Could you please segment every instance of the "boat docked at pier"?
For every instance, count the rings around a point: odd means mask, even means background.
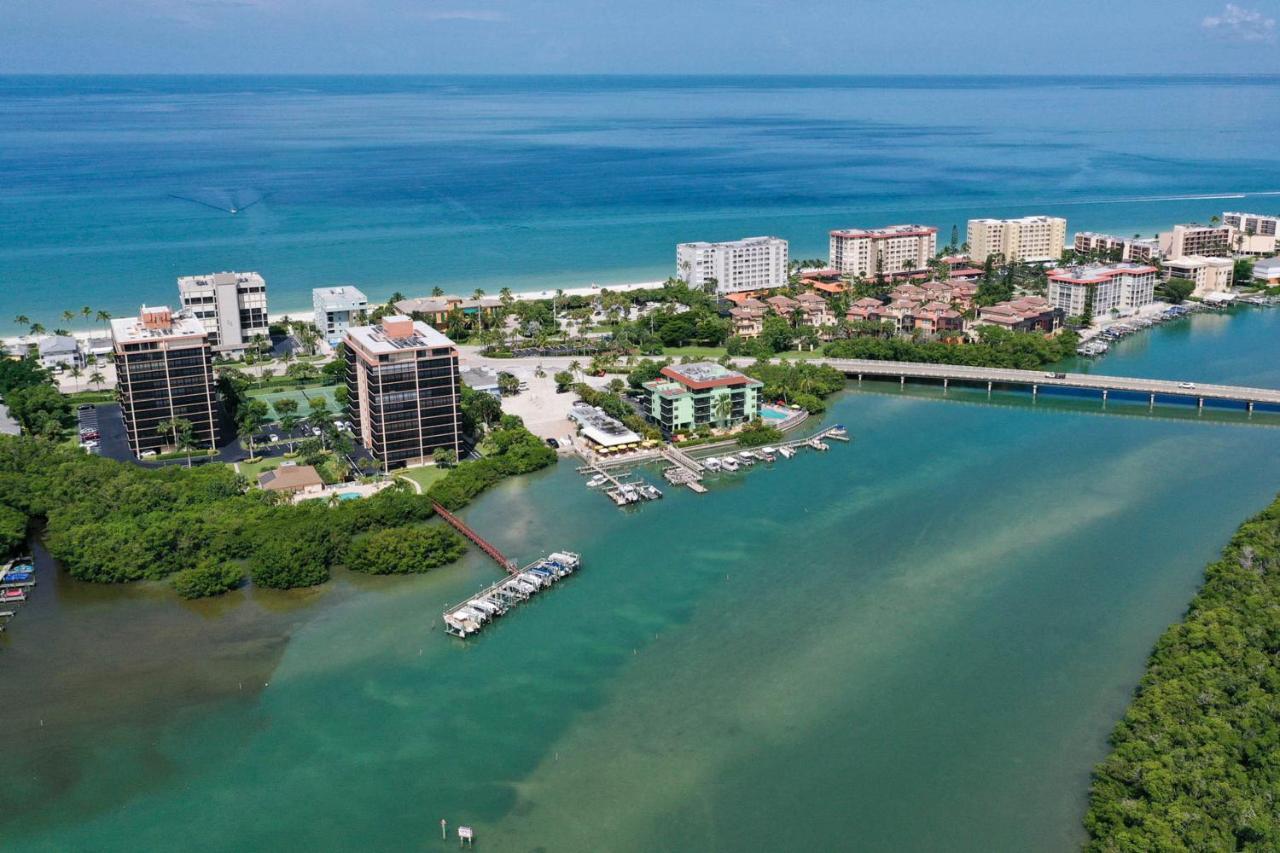
[[[446,634],[463,639],[473,636],[489,624],[560,580],[576,572],[581,565],[581,556],[573,552],[557,551],[516,570],[508,577],[487,587],[465,601],[445,610],[443,617]]]

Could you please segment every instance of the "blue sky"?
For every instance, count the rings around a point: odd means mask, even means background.
[[[941,3],[918,0],[385,0],[0,0],[0,72],[25,73],[1148,73],[1280,73],[1280,0],[953,0]]]

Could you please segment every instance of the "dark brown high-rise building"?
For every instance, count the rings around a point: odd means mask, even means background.
[[[159,432],[162,423],[184,420],[191,424],[191,436],[198,447],[214,448],[219,438],[220,407],[212,364],[212,354],[206,331],[200,321],[183,314],[173,315],[168,308],[143,306],[138,317],[111,320],[115,363],[122,414],[130,447],[139,456],[148,451],[163,451],[175,447],[175,435]]]
[[[425,323],[402,316],[385,317],[380,325],[349,328],[344,339],[347,354],[350,421],[361,444],[390,468],[429,460],[437,448],[447,448],[456,454],[461,452],[460,385],[457,350],[452,341]]]

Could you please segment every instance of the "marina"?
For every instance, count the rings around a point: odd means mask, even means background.
[[[0,568],[0,604],[8,605],[25,603],[36,584],[34,562],[32,556],[23,556],[10,561]],[[8,623],[16,614],[15,610],[7,609],[0,612],[0,632],[4,631]]]
[[[447,608],[443,614],[446,634],[463,639],[473,636],[494,620],[504,615],[514,607],[577,571],[581,564],[580,555],[570,552],[554,552],[519,569],[511,571],[509,576],[486,587],[465,601]]]

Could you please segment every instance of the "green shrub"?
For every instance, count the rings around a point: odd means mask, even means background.
[[[757,419],[737,434],[738,443],[745,447],[755,447],[779,443],[784,439],[782,431],[774,427],[765,425]]]
[[[179,571],[172,576],[172,586],[182,598],[191,599],[220,595],[239,585],[244,579],[244,572],[233,564],[207,564]]]
[[[466,550],[466,544],[462,537],[450,528],[441,526],[392,528],[364,535],[352,541],[348,548],[344,563],[352,570],[374,574],[403,574],[420,573],[457,560]]]

